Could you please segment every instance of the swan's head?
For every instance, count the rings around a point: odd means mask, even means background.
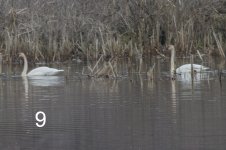
[[[21,52],[20,54],[19,52],[19,57],[25,57],[25,54]]]
[[[166,48],[171,51],[175,50],[174,45],[170,45]]]

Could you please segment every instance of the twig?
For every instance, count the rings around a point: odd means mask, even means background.
[[[201,60],[202,62],[203,60],[203,59],[198,49],[197,51],[198,55]]]
[[[159,52],[157,48],[155,50],[159,56],[160,55],[162,57],[166,58],[166,56],[160,52]]]
[[[213,31],[213,35],[217,44],[217,45],[220,55],[221,56],[225,58],[225,55],[222,47],[218,38],[217,37],[217,36],[214,30]]]

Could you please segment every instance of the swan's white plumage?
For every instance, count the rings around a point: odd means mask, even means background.
[[[174,76],[175,71],[178,74],[191,72],[191,64],[186,64],[179,67],[175,70],[174,65],[175,67],[175,49],[173,45],[169,45],[168,49],[171,50],[171,67],[170,72],[171,70],[171,76]],[[210,68],[201,65],[195,64],[193,64],[193,70],[196,72],[201,72],[208,69]]]
[[[27,72],[28,68],[28,64],[27,59],[24,53],[21,53],[18,55],[24,59],[24,65],[23,72],[22,70],[21,76],[51,76],[59,74],[59,73],[65,71],[63,70],[59,70],[54,68],[44,67],[39,67],[32,70],[28,73]]]
[[[183,65],[179,67],[176,69],[176,73],[179,73],[177,74],[182,73],[186,73],[191,72],[191,64],[186,64],[184,65]],[[196,72],[201,72],[208,69],[210,68],[201,65],[195,64],[193,64],[193,70]]]
[[[54,68],[44,67],[39,67],[37,68],[36,68],[30,71],[27,75],[28,76],[50,76],[57,75],[59,73],[65,71],[63,70],[59,70]]]

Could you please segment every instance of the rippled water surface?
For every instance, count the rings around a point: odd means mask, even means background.
[[[208,150],[226,150],[226,79],[222,78],[221,82],[218,78],[208,73],[205,75],[196,75],[194,82],[192,82],[187,77],[185,81],[181,75],[177,80],[171,80],[163,77],[157,74],[155,80],[149,82],[144,73],[139,76],[138,73],[127,74],[125,70],[121,78],[116,79],[92,79],[81,76],[79,66],[75,65],[64,66],[66,75],[51,77],[43,77],[23,78],[18,75],[21,69],[15,69],[9,74],[0,76],[0,150],[23,150],[27,149],[42,150]],[[46,122],[44,126],[40,128],[36,126],[37,120],[34,115],[41,110],[46,116]],[[3,65],[3,70],[8,72],[9,67]],[[41,114],[38,119],[44,119]]]

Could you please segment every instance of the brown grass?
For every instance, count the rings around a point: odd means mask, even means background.
[[[94,1],[88,0],[67,0],[63,1],[59,0],[46,1],[40,0],[21,0],[17,1],[13,0],[0,0],[0,51],[4,54],[6,59],[10,60],[16,57],[19,51],[25,52],[29,57],[29,61],[63,61],[79,57],[85,60],[93,59],[97,59],[102,55],[110,55],[114,57],[130,57],[140,55],[151,55],[156,54],[156,48],[160,54],[167,44],[174,44],[178,50],[177,54],[182,55],[188,55],[193,51],[199,49],[201,53],[207,53],[208,48],[213,47],[218,48],[220,55],[224,56],[226,34],[224,26],[226,22],[226,3],[222,0],[217,1],[209,0],[199,0],[198,2],[193,0],[183,0],[179,1],[169,0],[141,0],[116,0],[112,1],[106,0],[98,0]]]

